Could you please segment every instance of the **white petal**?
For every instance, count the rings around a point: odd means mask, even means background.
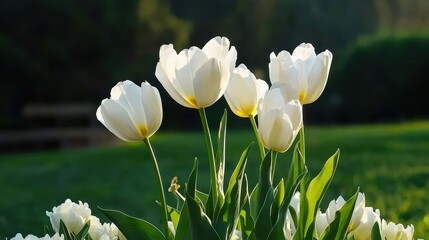
[[[131,120],[128,113],[116,102],[110,99],[104,99],[98,109],[96,114],[99,121],[104,124],[106,128],[118,137],[125,141],[136,141],[143,140],[138,132],[136,127]]]
[[[227,66],[229,66],[229,70],[231,71],[235,68],[237,57],[237,52],[234,46],[232,46],[230,50],[229,50],[227,55],[225,59]]]
[[[121,107],[127,111],[131,120],[136,126],[142,123],[145,123],[143,107],[141,100],[141,90],[139,86],[128,80],[124,81],[125,82],[120,82],[112,89],[112,93],[114,88],[119,89],[120,94],[115,97],[111,96],[111,99],[114,100],[121,105]]]
[[[306,60],[308,59],[316,56],[314,46],[313,48],[312,44],[307,43],[303,43],[301,44],[295,48],[292,54],[292,58],[294,62],[299,59],[300,60]]]
[[[158,90],[154,87],[152,87],[148,82],[143,82],[141,86],[142,102],[144,106],[144,114],[146,119],[146,123],[148,130],[148,136],[144,136],[149,137],[158,130],[161,124],[163,116],[162,104],[160,95]]]
[[[310,71],[308,77],[308,87],[307,94],[306,98],[304,102],[306,104],[311,103],[317,100],[323,91],[325,87],[329,73],[332,60],[332,55],[328,50],[323,53],[319,54],[316,58]]]
[[[226,89],[228,82],[230,73],[228,67],[222,64],[215,59],[211,59],[201,67],[200,67],[196,73],[194,86],[195,90],[195,95],[199,108],[207,107],[213,104],[222,96]]]
[[[220,37],[218,36],[213,38],[208,42],[206,44],[202,49],[203,52],[205,52],[208,58],[216,58],[220,60],[226,60],[230,44],[229,40],[225,37]]]
[[[173,85],[171,80],[167,77],[164,71],[160,62],[157,63],[155,75],[164,88],[168,93],[176,102],[185,107],[192,107],[185,99],[176,89]]]

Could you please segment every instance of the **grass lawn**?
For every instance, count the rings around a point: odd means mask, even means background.
[[[158,209],[155,201],[158,196],[152,167],[148,153],[142,144],[127,144],[120,146],[70,151],[7,155],[0,156],[0,239],[11,238],[17,233],[43,235],[44,225],[51,226],[45,212],[69,198],[75,201],[81,200],[89,203],[94,215],[103,217],[97,206],[121,210],[131,215],[145,218],[159,224]],[[358,187],[366,194],[367,205],[380,209],[383,218],[405,224],[415,224],[415,237],[429,237],[429,166],[429,122],[412,122],[414,123],[336,127],[306,127],[307,163],[312,176],[316,175],[325,161],[340,147],[341,153],[339,165],[334,179],[323,204],[323,212],[328,201],[341,194],[346,198],[350,197]],[[207,192],[208,184],[208,165],[203,134],[199,132],[161,132],[153,137],[152,143],[158,157],[164,184],[168,188],[170,180],[177,175],[180,183],[183,187],[196,156],[200,161],[199,187]],[[228,131],[227,142],[227,169],[231,171],[243,149],[254,139],[250,131]],[[249,160],[248,171],[251,183],[255,183],[259,163],[257,147],[254,147]],[[279,155],[276,177],[285,176],[289,167],[290,153]],[[167,192],[169,204],[174,204],[173,198]]]

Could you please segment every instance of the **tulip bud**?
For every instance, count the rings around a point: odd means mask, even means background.
[[[303,117],[302,114],[302,106],[297,99],[289,101],[288,102],[282,93],[279,88],[271,88],[266,94],[259,104],[258,109],[258,131],[262,141],[263,145],[267,148],[277,152],[284,152],[289,149],[302,126]]]
[[[260,79],[256,79],[253,73],[250,72],[244,64],[240,64],[237,68],[234,69],[231,75],[228,86],[224,95],[227,102],[232,111],[239,117],[245,117],[256,116],[257,112],[257,106],[259,101],[263,96],[268,89],[268,84],[264,81]]]
[[[119,82],[116,86],[112,88],[110,99],[104,99],[97,110],[97,119],[111,132],[124,141],[139,141],[152,136],[159,128],[161,124],[163,115],[161,98],[157,89],[146,82],[143,82],[140,87],[128,80],[123,82]]]

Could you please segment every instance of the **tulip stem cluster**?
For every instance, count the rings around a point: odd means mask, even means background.
[[[160,190],[161,210],[162,221],[165,229],[165,235],[168,240],[169,233],[168,222],[167,210],[167,206],[165,198],[164,189],[162,184],[162,180],[160,172],[156,157],[151,144],[149,138],[145,138],[143,141],[150,152],[151,157],[153,161],[152,160],[155,174],[156,172],[156,177],[159,189]]]

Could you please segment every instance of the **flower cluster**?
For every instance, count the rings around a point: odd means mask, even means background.
[[[331,201],[325,212],[321,211],[320,204],[333,177],[338,163],[339,150],[327,160],[318,174],[311,179],[305,164],[306,158],[303,112],[303,105],[312,103],[320,97],[326,85],[333,56],[329,50],[316,54],[314,47],[307,43],[300,44],[291,54],[286,51],[270,54],[269,71],[269,82],[259,79],[243,64],[236,66],[237,52],[226,37],[214,37],[203,48],[193,47],[177,52],[171,44],[161,46],[155,75],[168,94],[179,104],[188,108],[197,109],[201,118],[207,149],[207,156],[210,172],[210,191],[206,193],[197,189],[198,158],[195,162],[183,192],[174,177],[169,190],[177,199],[176,205],[168,205],[165,198],[164,187],[154,150],[150,141],[151,136],[159,129],[163,118],[162,102],[158,90],[145,81],[139,86],[128,80],[119,83],[112,88],[109,99],[104,99],[96,112],[97,119],[110,131],[123,141],[143,141],[150,153],[159,192],[160,215],[162,220],[162,230],[143,219],[132,217],[114,210],[101,210],[113,223],[100,223],[99,219],[93,216],[87,204],[73,203],[69,200],[46,214],[50,217],[55,234],[52,238],[48,236],[42,239],[127,239],[170,240],[198,239],[219,240],[223,239],[272,240],[301,240],[306,239],[329,240],[333,239],[350,240],[413,240],[414,229],[412,225],[406,227],[382,220],[379,211],[365,205],[365,195],[358,191],[346,201],[343,197]],[[226,137],[227,116],[226,111],[220,121],[218,137],[214,146],[205,111],[219,99],[224,96],[232,112],[239,117],[249,119],[255,135],[260,157],[257,183],[252,189],[247,178],[246,167],[252,143],[244,150],[228,182],[225,185]],[[298,136],[288,172],[280,172],[281,176],[275,177],[277,160],[283,160],[281,154],[289,150]],[[13,239],[23,239],[19,234]]]
[[[46,215],[50,218],[51,226],[55,233],[51,238],[47,233],[44,237],[39,238],[33,235],[29,235],[24,238],[22,234],[18,234],[10,240],[65,240],[70,239],[71,236],[79,236],[84,239],[99,240],[127,240],[124,236],[113,223],[103,223],[102,225],[98,217],[91,215],[91,210],[88,204],[80,201],[77,203],[73,202],[68,198],[64,203],[52,209],[52,212],[46,212]]]

